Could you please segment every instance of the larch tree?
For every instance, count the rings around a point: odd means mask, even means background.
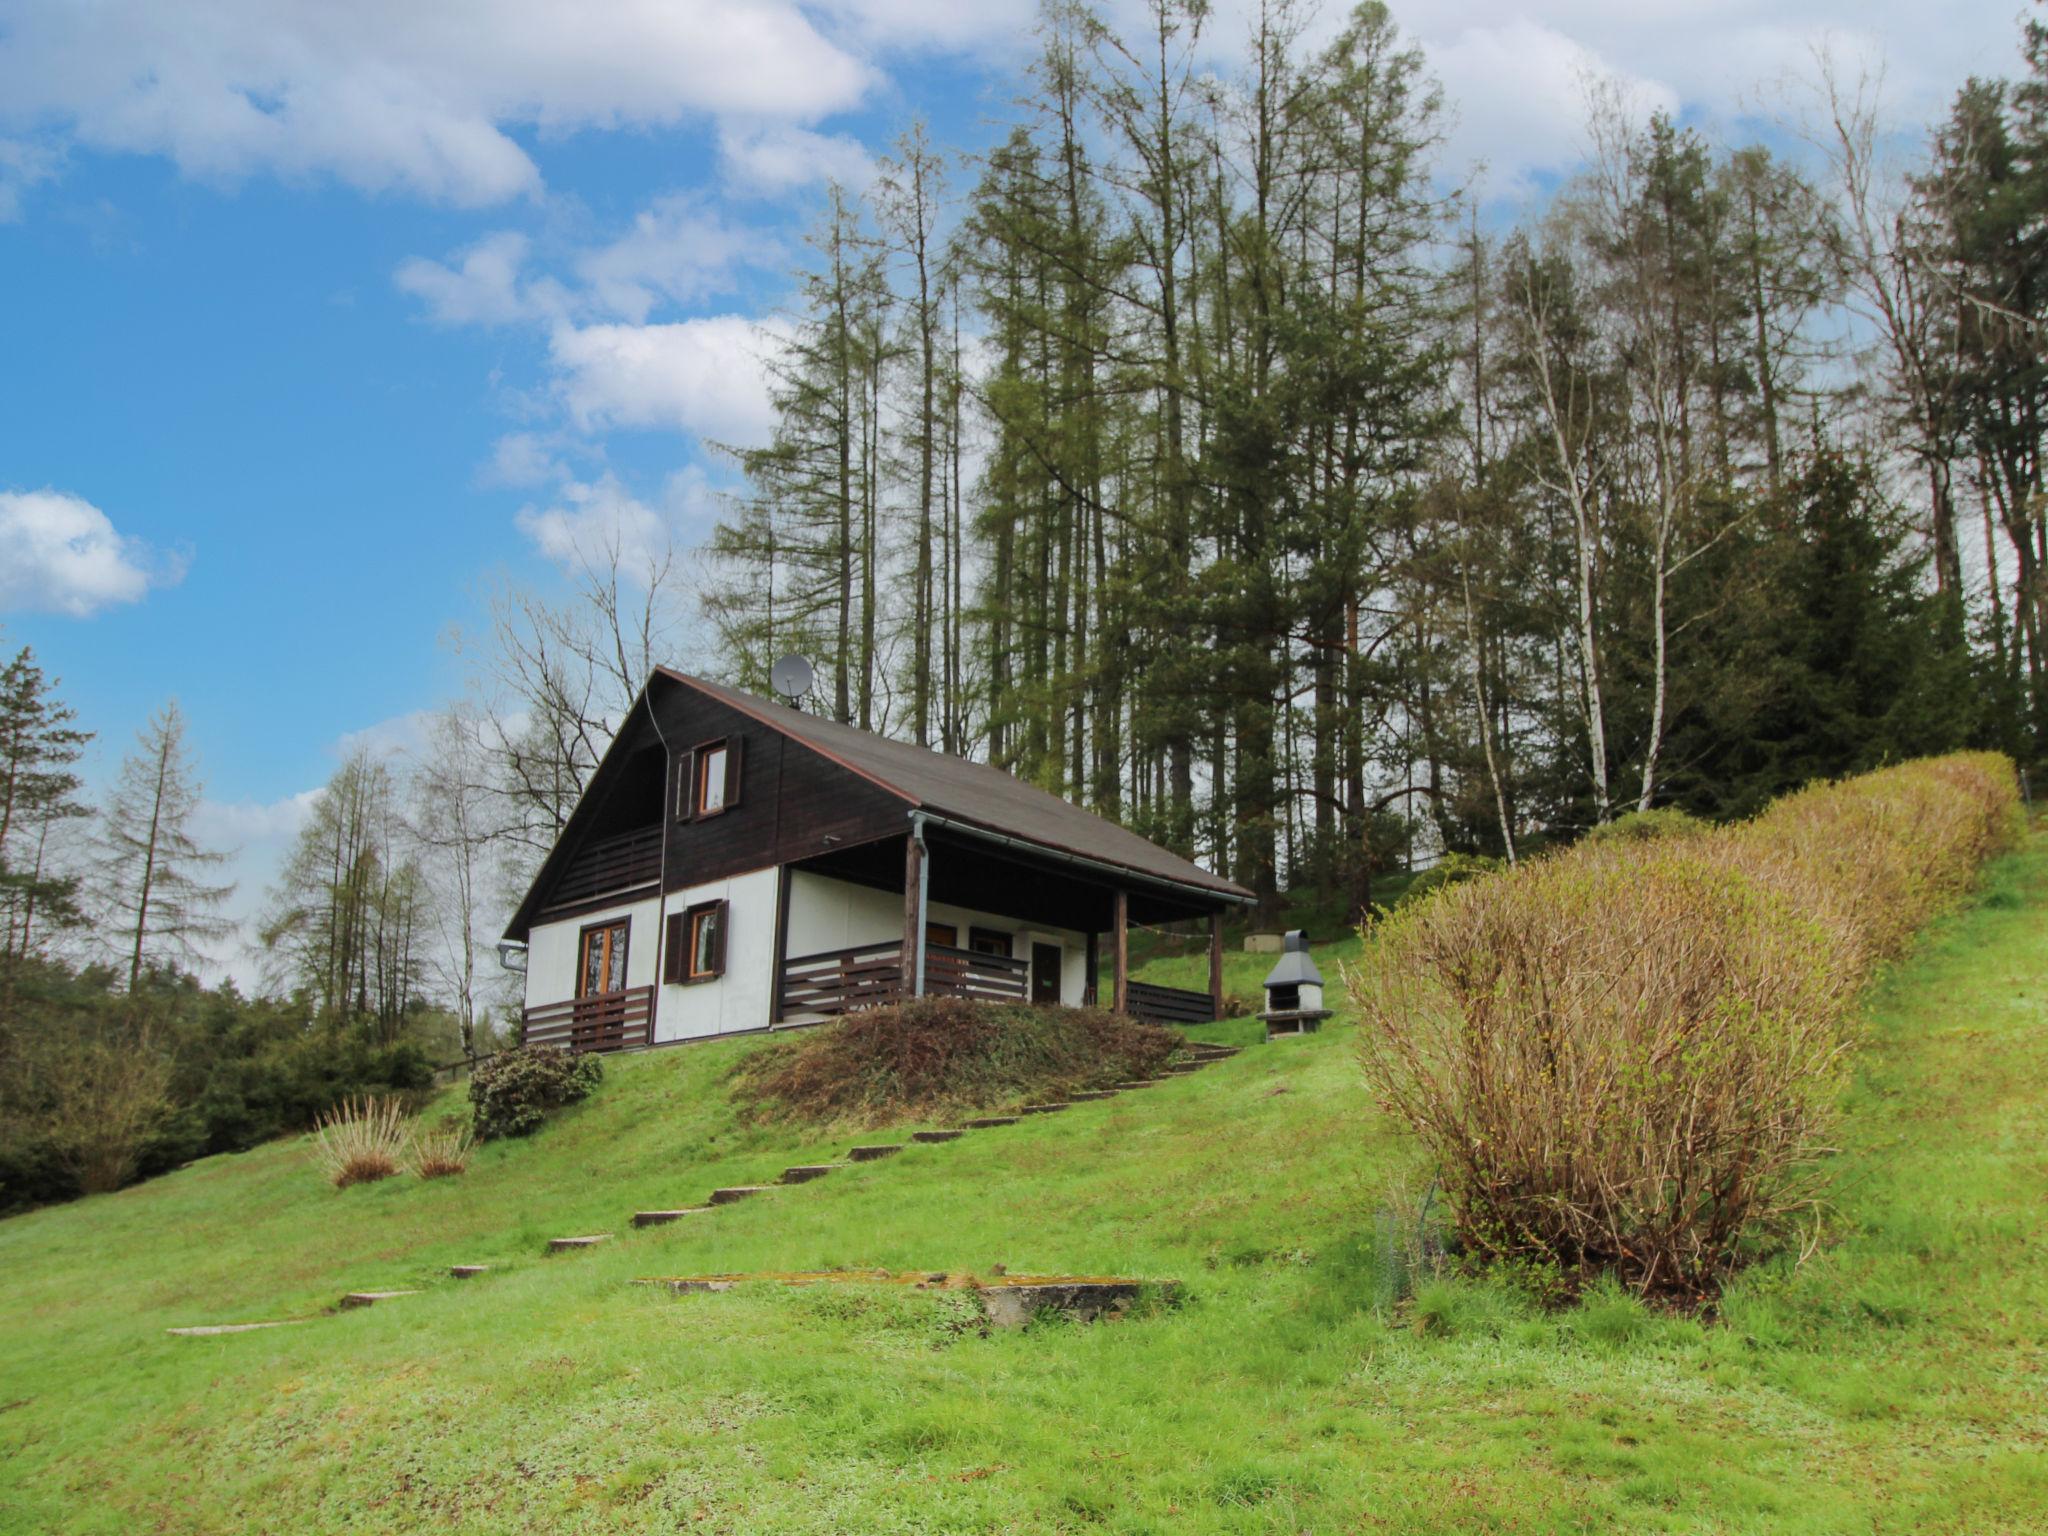
[[[110,919],[106,938],[118,944],[132,994],[147,963],[168,962],[190,966],[203,958],[205,946],[232,933],[233,925],[220,911],[234,890],[232,883],[210,883],[205,876],[225,862],[226,853],[200,845],[191,828],[204,791],[186,745],[184,716],[174,699],[158,710],[138,735],[136,748],[124,759],[97,820],[95,887]]]

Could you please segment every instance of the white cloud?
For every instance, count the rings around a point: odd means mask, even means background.
[[[525,235],[512,231],[491,232],[455,255],[453,265],[414,256],[401,263],[393,277],[399,289],[421,300],[435,322],[447,325],[501,325],[534,319],[546,314],[557,295],[552,288],[522,282],[522,270],[530,243]]]
[[[764,441],[773,423],[765,358],[785,334],[775,322],[759,323],[739,315],[720,315],[656,325],[605,324],[557,327],[550,339],[550,355],[558,371],[557,391],[573,422],[583,431],[620,427],[668,428],[727,443],[745,445]]]
[[[20,217],[22,196],[30,187],[55,178],[61,166],[62,156],[49,146],[22,139],[0,137],[0,223],[12,222]]]
[[[253,844],[274,842],[294,836],[308,819],[322,791],[316,787],[268,803],[249,800],[230,802],[202,799],[194,812],[190,827],[191,836],[202,846],[238,852]]]
[[[53,128],[96,150],[166,155],[188,174],[215,177],[328,175],[367,191],[397,190],[471,206],[537,191],[540,173],[507,128],[532,127],[548,132],[672,125],[707,114],[806,120],[856,104],[872,82],[870,67],[821,34],[795,0],[622,0],[587,7],[546,0],[190,0],[171,6],[157,0],[23,0],[11,6],[0,45],[0,121]]]
[[[720,125],[719,146],[727,186],[737,194],[772,195],[814,183],[833,181],[854,190],[866,188],[874,179],[874,162],[865,147],[849,136],[824,134],[790,124],[726,124]]]
[[[699,465],[690,465],[668,476],[656,501],[640,499],[609,472],[588,483],[565,478],[548,501],[522,507],[514,521],[542,555],[569,571],[606,568],[614,557],[629,580],[662,566],[675,552],[702,541],[720,513],[721,490]]]
[[[425,750],[436,711],[418,710],[386,718],[362,729],[343,733],[335,744],[337,753],[346,758],[361,749],[377,760],[420,756]]]
[[[479,479],[486,485],[519,489],[537,486],[564,475],[564,471],[547,441],[534,433],[514,432],[500,437],[494,445],[491,459],[480,472]]]
[[[670,528],[662,513],[633,495],[609,472],[592,483],[571,481],[563,485],[550,504],[524,507],[514,520],[543,556],[566,569],[603,569],[615,556],[623,569],[636,572],[664,559],[674,545]]]
[[[1469,29],[1429,49],[1430,62],[1443,81],[1455,119],[1444,153],[1445,168],[1455,174],[1476,161],[1487,161],[1487,191],[1498,196],[1527,190],[1526,179],[1537,172],[1561,170],[1578,162],[1585,148],[1586,83],[1602,76],[1617,83],[1630,99],[1648,111],[1676,112],[1681,104],[1676,92],[1661,83],[1621,73],[1577,41],[1549,27],[1519,17],[1501,27]]]
[[[639,323],[659,300],[686,305],[731,288],[736,269],[745,264],[760,264],[780,256],[779,246],[757,233],[731,225],[701,199],[683,193],[659,197],[637,215],[630,229],[615,241],[577,257],[574,268],[585,285],[589,306]]]
[[[119,534],[105,513],[80,497],[46,488],[30,492],[0,492],[0,610],[52,611],[83,618],[109,606],[139,601],[152,586],[173,585],[183,577],[184,560],[161,555],[143,541]]]

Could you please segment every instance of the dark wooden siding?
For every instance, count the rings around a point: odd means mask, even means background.
[[[751,870],[785,863],[908,830],[908,802],[800,743],[691,688],[672,686],[658,690],[656,705],[662,731],[676,753],[664,813],[667,832],[667,889],[679,890]],[[689,771],[688,756],[697,744],[722,739],[737,745],[741,767],[736,801],[719,814],[689,820],[677,820],[678,776]]]

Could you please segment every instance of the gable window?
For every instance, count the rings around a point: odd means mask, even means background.
[[[663,980],[673,985],[710,980],[722,975],[725,967],[725,945],[729,903],[722,900],[698,904],[668,916]]]
[[[702,749],[698,754],[698,784],[696,794],[695,812],[700,816],[714,814],[726,809],[727,797],[726,781],[729,753],[726,744],[721,742]]]
[[[577,997],[595,996],[624,990],[626,986],[626,968],[630,923],[624,919],[592,925],[581,930],[577,990]]]
[[[676,814],[679,820],[689,821],[717,815],[731,808],[738,801],[740,774],[740,741],[735,737],[701,744],[685,757],[678,777]]]

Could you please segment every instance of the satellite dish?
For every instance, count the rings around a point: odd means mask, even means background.
[[[777,694],[794,707],[800,706],[800,701],[810,693],[814,679],[813,667],[803,655],[791,653],[777,660],[771,669],[771,684]]]

